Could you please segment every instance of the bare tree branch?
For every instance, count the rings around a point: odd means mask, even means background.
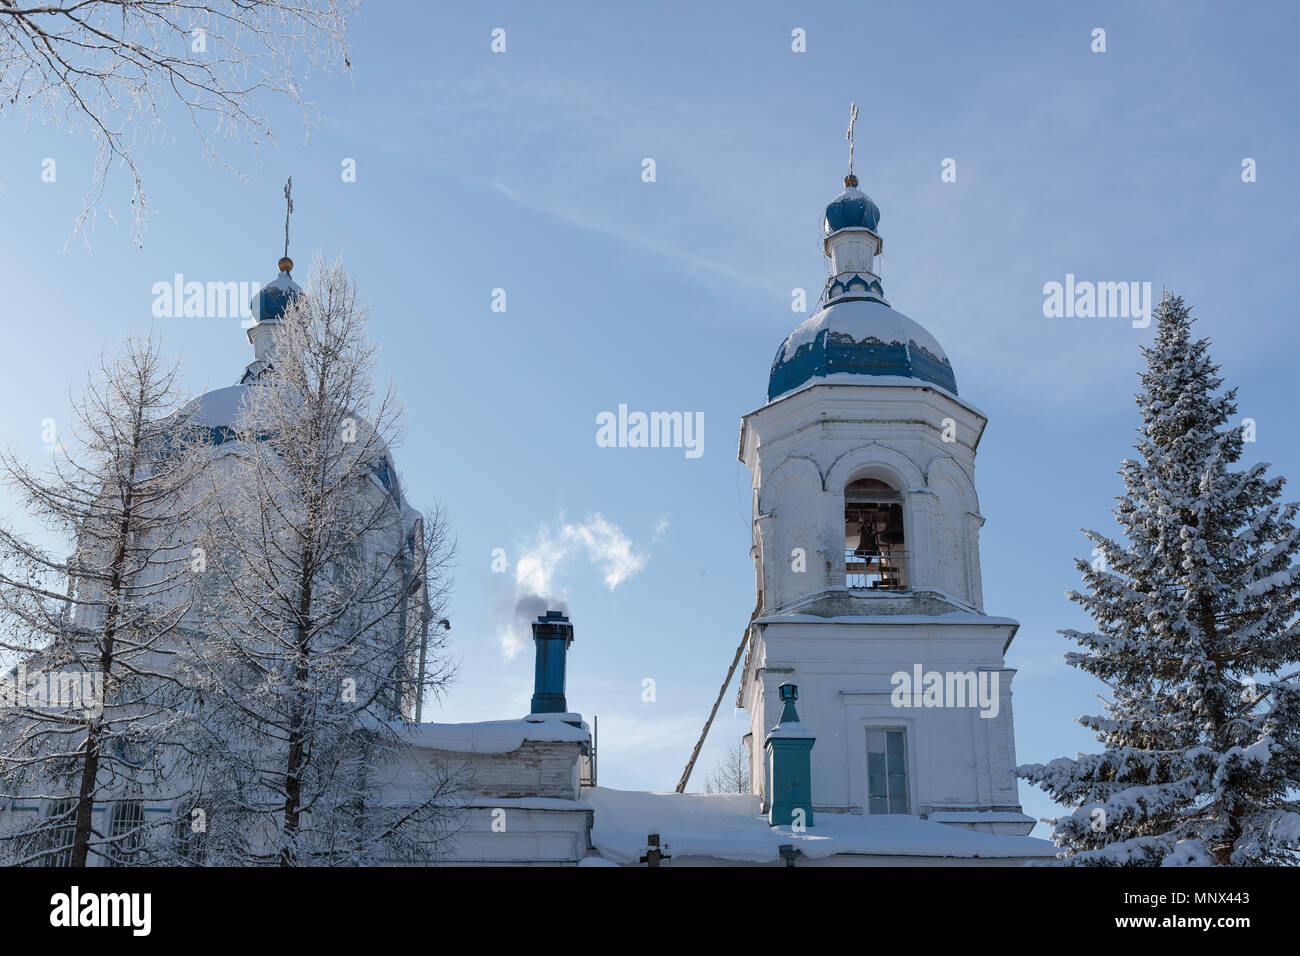
[[[20,0],[0,0],[0,108],[87,136],[97,148],[94,171],[72,234],[83,234],[101,204],[113,219],[105,194],[108,174],[115,163],[127,169],[132,180],[133,241],[141,243],[149,208],[136,152],[143,146],[174,138],[164,118],[176,105],[187,114],[208,161],[243,176],[220,157],[215,143],[229,139],[250,144],[256,151],[277,139],[262,106],[264,99],[284,96],[301,110],[306,133],[314,127],[315,106],[303,98],[301,85],[313,69],[329,70],[341,60],[348,70],[347,25],[360,0],[64,0],[58,3],[24,3]]]

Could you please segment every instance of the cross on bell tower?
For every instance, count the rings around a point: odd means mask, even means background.
[[[858,117],[858,109],[855,103],[851,103],[850,120],[846,133],[846,138],[850,144],[848,173],[844,182],[846,187],[858,185],[858,180],[854,172],[854,160],[855,140],[854,135],[856,122]]]

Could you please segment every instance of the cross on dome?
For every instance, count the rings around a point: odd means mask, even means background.
[[[854,172],[854,153],[855,145],[854,132],[858,113],[858,109],[855,103],[851,103],[850,120],[846,133],[846,138],[850,145],[848,174],[845,179],[845,187],[855,187],[859,184]]]
[[[285,239],[284,255],[280,263],[280,269],[284,272],[291,272],[293,263],[288,255],[289,247],[289,234],[290,216],[294,208],[291,196],[292,180],[290,175],[284,188],[284,195],[286,202]]]
[[[867,383],[927,381],[956,396],[957,388],[950,362],[936,340],[922,326],[892,308],[883,291],[878,262],[884,244],[878,232],[880,208],[859,188],[854,166],[856,122],[859,116],[856,104],[851,104],[849,125],[845,135],[850,145],[849,168],[842,192],[825,207],[823,251],[829,261],[829,276],[816,312],[789,335],[776,354],[769,379],[769,402],[807,385],[830,379]]]
[[[241,383],[259,380],[269,369],[273,358],[273,329],[294,299],[301,295],[303,290],[293,281],[291,274],[294,264],[288,255],[290,230],[290,217],[294,209],[291,193],[293,179],[289,177],[283,189],[286,206],[284,255],[278,261],[278,276],[269,283],[261,287],[250,303],[255,324],[247,329],[248,338],[254,348],[255,358],[245,371]]]

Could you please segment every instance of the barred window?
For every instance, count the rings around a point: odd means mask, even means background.
[[[42,865],[50,867],[67,867],[71,865],[72,847],[75,835],[75,810],[77,801],[74,797],[52,801],[46,817],[47,825],[42,835],[43,849],[49,853],[43,859]]]
[[[112,807],[109,837],[110,843],[107,853],[109,866],[116,866],[131,863],[143,844],[142,831],[144,820],[142,802],[129,800],[117,803]]]

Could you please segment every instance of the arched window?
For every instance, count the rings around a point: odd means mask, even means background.
[[[872,478],[862,478],[852,482],[845,488],[845,559],[846,585],[853,589],[900,591],[905,589],[905,561],[906,557],[902,494],[885,482]]]
[[[143,804],[137,800],[125,800],[112,805],[110,816],[109,847],[105,864],[111,866],[117,866],[131,863],[143,846],[144,825]]]
[[[43,860],[43,865],[49,867],[67,867],[71,865],[71,856],[75,833],[75,815],[77,803],[76,798],[64,798],[52,802],[46,818],[47,823],[43,833],[45,850],[50,852]]]

